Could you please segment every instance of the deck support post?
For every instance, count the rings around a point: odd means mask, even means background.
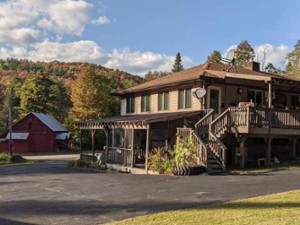
[[[132,141],[131,152],[131,167],[132,169],[135,165],[135,160],[134,156],[135,158],[134,145],[134,134],[135,130],[133,128],[132,131],[132,138],[131,143]]]
[[[82,144],[82,130],[80,127],[80,138],[79,136],[80,140],[79,139],[80,142],[80,153],[82,154],[83,153]]]
[[[268,145],[266,157],[266,164],[269,165],[270,165],[271,155],[272,140],[272,138],[270,137],[268,137]]]
[[[292,155],[295,160],[296,156],[296,147],[297,139],[295,138],[293,138],[293,142],[291,143],[293,143],[292,148]]]
[[[91,130],[92,144],[92,154],[94,158],[95,155],[95,134],[96,130],[94,129]]]
[[[148,159],[149,153],[150,137],[150,131],[149,124],[147,125],[146,140],[146,151],[145,166],[146,174],[148,174]]]
[[[247,159],[247,149],[245,145],[245,143],[247,139],[246,137],[242,137],[241,139],[240,146],[240,156],[241,154],[240,166],[241,168],[245,168],[245,166]]]

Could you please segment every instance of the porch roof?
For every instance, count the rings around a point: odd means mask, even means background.
[[[104,129],[105,127],[136,128],[142,129],[146,129],[148,124],[159,122],[164,122],[178,119],[183,118],[190,117],[198,115],[202,111],[182,111],[180,112],[155,113],[149,113],[132,115],[118,116],[101,119],[97,120],[93,120],[82,122],[77,123],[78,126],[82,129]]]

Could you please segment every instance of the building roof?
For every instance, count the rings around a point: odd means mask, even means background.
[[[300,82],[300,80],[295,78],[287,77],[289,76],[284,75],[269,73],[261,71],[256,71],[239,66],[232,66],[225,64],[209,63],[205,63],[207,64],[202,64],[182,71],[171,74],[167,76],[152,80],[130,88],[121,91],[116,94],[120,95],[134,93],[141,91],[144,91],[153,89],[157,89],[164,86],[172,84],[181,83],[201,79],[201,77],[208,77],[218,79],[225,79],[228,73],[234,74],[238,74],[259,76],[263,78],[269,77],[267,78],[275,79]]]
[[[143,127],[148,124],[158,122],[163,122],[170,121],[182,118],[186,118],[198,115],[200,115],[201,111],[179,111],[179,112],[157,113],[138,114],[132,115],[118,116],[101,119],[97,120],[93,120],[82,122],[77,123],[78,126],[84,129],[86,128],[87,129],[92,127],[99,128],[104,128],[106,126],[114,125],[112,126],[121,125],[135,125]]]
[[[68,132],[68,130],[58,121],[53,117],[49,115],[41,113],[32,112],[30,113],[37,117],[40,121],[50,128],[52,131],[57,132]]]
[[[13,131],[12,135],[12,139],[15,140],[27,140],[29,135],[29,133],[14,133]],[[10,133],[7,133],[6,138],[4,139],[9,140],[10,138]]]
[[[71,134],[68,132],[62,132],[64,133],[60,133],[56,134],[56,138],[54,139],[59,140],[65,140],[69,139]]]

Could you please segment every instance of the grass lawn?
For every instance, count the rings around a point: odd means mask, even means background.
[[[229,172],[232,174],[256,174],[272,172],[284,170],[290,170],[300,168],[300,161],[296,161],[294,162],[284,163],[279,165],[273,166],[266,166],[253,168],[241,169],[234,169]]]
[[[174,211],[143,216],[112,223],[108,223],[111,225],[142,225],[146,224],[151,225],[194,225],[198,224],[205,225],[281,225],[300,225],[300,190],[295,191],[258,197],[218,204],[200,208]]]
[[[1,166],[16,165],[20,165],[33,164],[33,162],[31,161],[29,161],[25,159],[20,156],[15,156],[11,157],[10,155],[2,153],[0,153],[0,168]]]

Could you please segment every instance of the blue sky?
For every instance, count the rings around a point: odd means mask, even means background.
[[[266,61],[282,67],[287,53],[292,50],[293,46],[300,37],[300,15],[299,11],[300,1],[294,0],[251,1],[239,0],[185,0],[104,0],[100,1],[90,0],[5,0],[0,2],[0,58],[12,57],[46,61],[58,60],[63,61],[86,61],[104,65],[108,67],[115,68],[142,75],[151,70],[170,70],[175,54],[179,51],[183,58],[185,68],[205,62],[208,55],[215,49],[226,55],[226,50],[246,39],[255,49],[258,61],[262,60],[264,50],[266,54]]]

